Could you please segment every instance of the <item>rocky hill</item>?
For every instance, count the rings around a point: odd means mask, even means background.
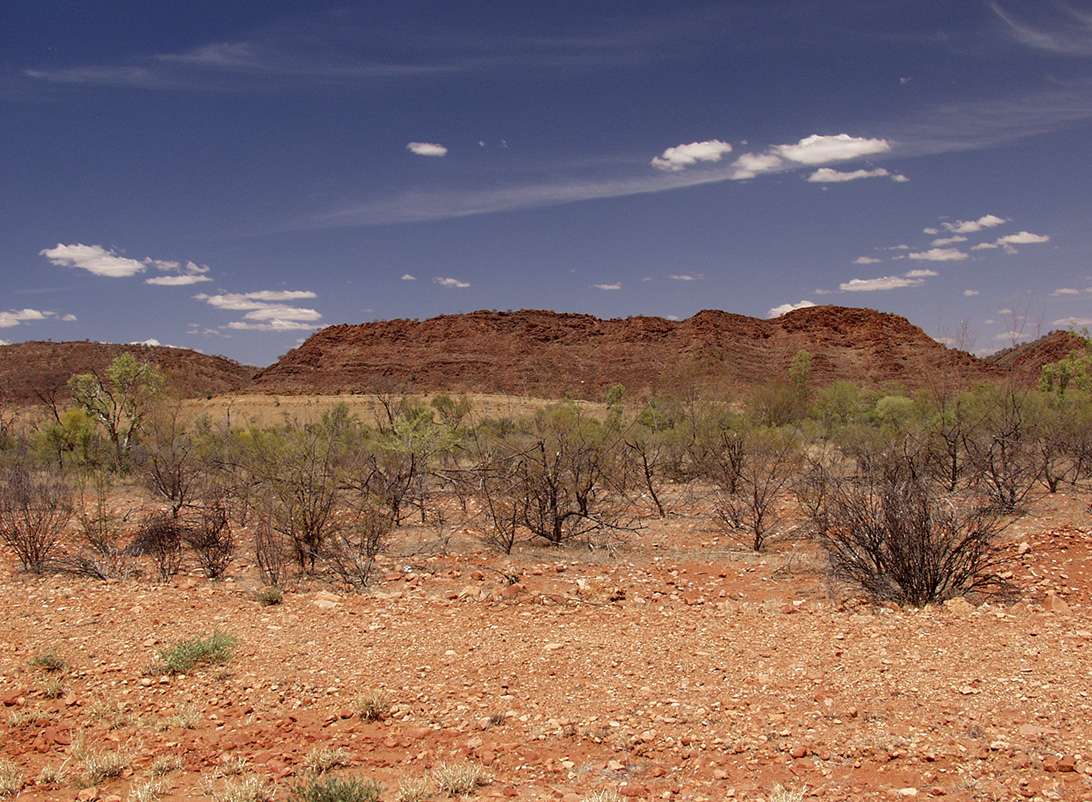
[[[943,381],[958,387],[1002,377],[1006,369],[941,345],[904,318],[872,310],[827,306],[796,310],[772,321],[706,310],[682,322],[647,316],[605,320],[586,315],[541,311],[489,312],[442,316],[423,321],[394,320],[324,328],[272,366],[258,373],[250,386],[253,391],[287,394],[352,392],[453,390],[553,397],[600,399],[615,382],[625,385],[631,397],[669,392],[683,382],[736,392],[761,383],[786,378],[794,355],[805,349],[812,354],[812,382],[820,388],[842,378],[870,388],[896,381],[915,390]]]
[[[130,351],[139,358],[157,365],[166,375],[172,391],[184,398],[204,397],[239,390],[248,383],[255,370],[222,357],[205,355],[191,350],[160,346],[107,344],[82,341],[78,342],[26,342],[0,346],[0,392],[7,403],[36,403],[39,392],[47,396],[55,394],[58,399],[67,398],[67,381],[75,373],[102,371],[120,354]]]

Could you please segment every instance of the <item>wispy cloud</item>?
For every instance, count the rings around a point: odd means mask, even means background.
[[[448,277],[435,277],[433,281],[443,287],[454,288],[468,288],[472,285],[468,282],[457,279]]]
[[[606,291],[616,291],[622,288],[622,283],[614,283],[612,284],[596,284],[592,285],[594,288]]]
[[[864,265],[880,263],[882,260],[878,258],[866,256],[862,256],[853,260],[853,264]]]
[[[1034,4],[1040,24],[1034,26],[1020,20],[1000,2],[992,2],[991,7],[996,15],[1007,27],[1014,39],[1028,47],[1062,56],[1086,57],[1092,54],[1092,14],[1073,7],[1067,3],[1057,2],[1042,2]]]
[[[686,282],[700,280],[704,278],[704,274],[673,274],[668,277],[673,280]]]
[[[144,283],[152,285],[169,286],[186,286],[213,280],[207,274],[210,269],[206,266],[199,266],[192,262],[188,262],[183,266],[176,262],[159,262],[154,265],[159,270],[171,273],[170,275],[159,276],[146,279]]]
[[[892,174],[884,168],[878,168],[871,170],[864,169],[846,172],[836,170],[832,168],[821,168],[808,177],[808,181],[814,183],[841,183],[870,178],[889,177],[898,183],[910,181],[906,176],[899,174]]]

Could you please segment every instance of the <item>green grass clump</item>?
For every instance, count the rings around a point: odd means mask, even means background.
[[[274,606],[283,603],[284,593],[283,589],[275,585],[270,585],[262,588],[257,594],[257,599],[262,606]]]
[[[288,799],[291,802],[379,802],[383,787],[373,779],[365,781],[356,777],[344,779],[334,776],[312,777],[291,789]]]
[[[165,673],[172,674],[188,673],[198,666],[227,663],[232,657],[239,643],[239,639],[221,632],[215,632],[205,640],[199,637],[177,643],[159,652]]]
[[[55,649],[51,649],[44,652],[37,653],[29,662],[30,668],[46,672],[60,672],[67,669],[67,661]]]

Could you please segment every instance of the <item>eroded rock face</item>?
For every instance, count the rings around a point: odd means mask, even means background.
[[[828,306],[800,309],[770,321],[710,309],[680,322],[650,316],[603,320],[587,315],[540,311],[488,312],[443,316],[423,321],[397,320],[327,327],[256,377],[250,388],[260,392],[293,393],[373,392],[381,389],[477,391],[539,396],[601,399],[609,386],[621,382],[633,397],[668,392],[682,381],[731,392],[786,377],[794,355],[802,349],[812,353],[811,374],[815,387],[846,380],[871,388],[893,381],[917,390],[942,380],[961,387],[1001,376],[1004,369],[941,345],[904,318],[871,310]]]

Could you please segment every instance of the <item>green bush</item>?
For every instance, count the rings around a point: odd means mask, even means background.
[[[206,639],[195,638],[177,643],[167,649],[159,651],[167,674],[187,673],[196,667],[202,665],[219,664],[227,662],[232,658],[239,642],[238,638],[219,632],[215,632]]]

